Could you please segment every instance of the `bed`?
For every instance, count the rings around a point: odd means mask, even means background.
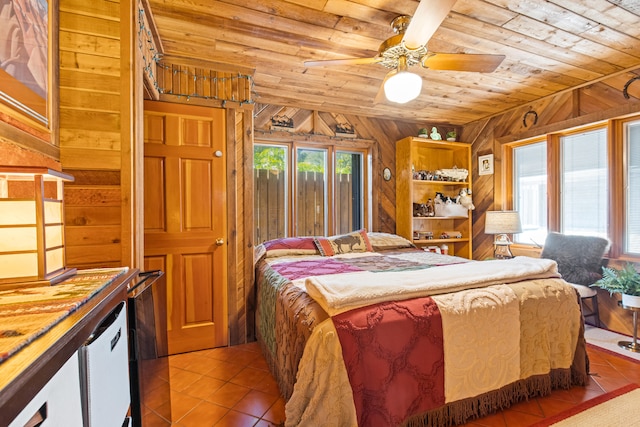
[[[285,238],[268,241],[256,248],[256,335],[286,403],[286,426],[444,426],[462,424],[528,398],[548,394],[554,389],[587,384],[588,366],[580,308],[575,290],[560,278],[554,261],[523,257],[506,260],[475,261],[423,251],[397,235],[360,231],[341,236]]]

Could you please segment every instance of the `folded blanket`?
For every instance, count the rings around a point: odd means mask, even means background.
[[[399,300],[446,293],[498,284],[517,282],[523,280],[560,277],[555,261],[544,259],[525,257],[517,257],[509,260],[476,261],[463,264],[439,266],[420,270],[379,272],[360,272],[323,276],[315,276],[307,278],[305,284],[307,291],[322,307],[330,316],[367,305],[394,300]]]

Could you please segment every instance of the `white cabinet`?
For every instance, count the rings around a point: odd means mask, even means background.
[[[22,427],[29,426],[56,427],[62,426],[75,427],[83,426],[81,393],[80,392],[79,357],[77,351],[56,373],[11,423],[8,427]]]
[[[80,350],[80,355],[83,378],[82,383],[85,427],[118,427],[122,426],[130,406],[130,391],[128,369],[128,340],[125,302],[121,302],[101,323],[90,339]]]

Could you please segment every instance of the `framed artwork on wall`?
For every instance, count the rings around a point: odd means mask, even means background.
[[[0,120],[33,136],[48,143],[56,143],[51,134],[54,122],[57,118],[57,66],[58,62],[57,41],[57,5],[54,0],[9,0],[0,3]]]
[[[489,155],[478,156],[478,161],[479,175],[492,175],[494,172],[494,158],[493,154],[487,154]]]

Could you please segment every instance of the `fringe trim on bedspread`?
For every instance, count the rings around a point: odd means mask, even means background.
[[[464,424],[472,419],[481,418],[495,412],[506,408],[517,402],[534,397],[549,395],[554,388],[566,388],[565,383],[571,385],[571,373],[569,369],[554,370],[548,375],[541,375],[518,381],[496,390],[471,398],[449,403],[436,409],[409,418],[403,425],[407,427],[443,427]]]
[[[586,340],[584,336],[585,329],[584,324],[584,318],[581,317],[579,336],[574,355],[573,362],[571,366],[571,376],[573,385],[584,386],[588,383],[590,368],[590,364],[587,352]],[[579,294],[578,296],[578,305],[579,303]]]
[[[584,335],[584,324],[582,324],[571,368],[561,369],[554,369],[547,375],[534,376],[508,385],[498,390],[493,391],[474,397],[450,403],[444,406],[410,418],[403,425],[407,427],[442,427],[463,424],[472,419],[483,417],[494,412],[508,407],[517,402],[527,399],[550,394],[553,389],[568,389],[574,386],[585,386],[589,379],[589,362]]]
[[[257,321],[257,330],[260,340],[266,347],[269,356],[275,356],[276,350],[276,339],[275,335],[276,327],[276,321],[275,310],[278,291],[288,280],[265,264],[258,271],[258,277],[259,285]]]
[[[326,313],[306,292],[296,286],[269,266],[265,264],[258,268],[257,280],[259,284],[258,289],[257,337],[269,368],[277,382],[281,395],[287,400],[291,397],[298,369],[298,365],[304,351],[305,345],[315,326],[329,317]]]
[[[277,351],[275,356],[280,374],[278,378],[278,384],[281,392],[286,399],[291,398],[298,371],[299,363],[302,358],[306,344],[315,327],[329,317],[326,313],[306,292],[289,282],[282,287],[276,300],[276,345]]]
[[[277,379],[281,378],[278,369],[276,354],[277,350],[275,331],[276,331],[276,303],[278,290],[287,283],[287,279],[282,276],[265,263],[257,268],[256,281],[258,283],[257,308],[256,317],[257,323],[256,331],[257,339],[260,344],[262,352],[265,358],[271,372]]]

